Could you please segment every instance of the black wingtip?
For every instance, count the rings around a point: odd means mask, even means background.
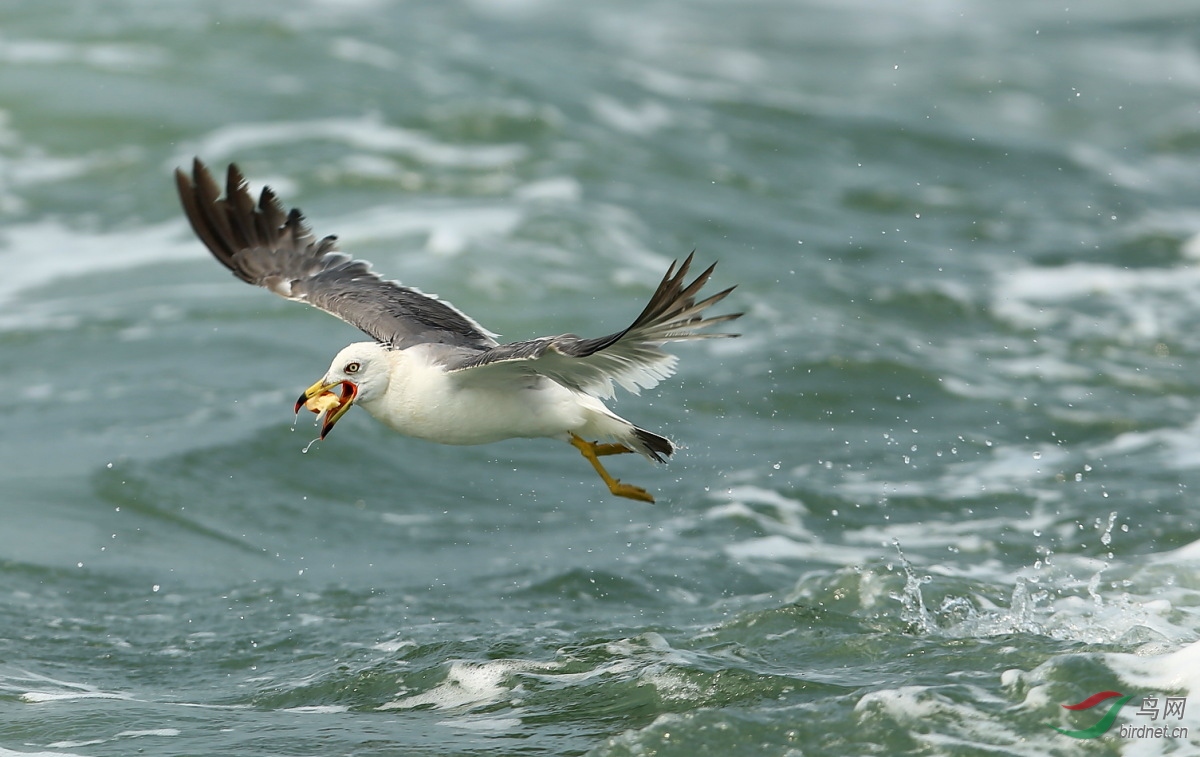
[[[216,182],[208,166],[197,156],[193,158],[192,173],[193,183],[195,187],[210,185],[216,187]]]

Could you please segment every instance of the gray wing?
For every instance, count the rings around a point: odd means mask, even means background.
[[[239,170],[233,163],[228,168],[224,199],[220,197],[220,188],[204,164],[196,158],[191,178],[180,168],[175,172],[178,191],[185,213],[195,233],[216,259],[243,281],[260,286],[286,298],[307,303],[332,314],[357,327],[379,342],[398,348],[432,342],[484,350],[497,344],[493,336],[461,311],[435,297],[378,276],[366,262],[354,260],[337,249],[337,238],[331,235],[317,241],[297,208],[286,213],[274,193],[265,187],[256,205]]]
[[[705,318],[702,312],[728,296],[733,286],[697,303],[696,298],[715,268],[715,263],[688,284],[686,278],[694,253],[676,270],[677,262],[672,264],[642,313],[627,329],[603,337],[583,338],[570,334],[547,337],[496,346],[481,353],[465,356],[447,365],[448,372],[463,374],[460,380],[485,382],[515,373],[544,375],[562,384],[602,398],[612,397],[614,382],[636,394],[643,388],[650,388],[673,373],[678,358],[660,349],[664,342],[738,336],[730,333],[698,333],[701,329],[741,317],[741,312]]]

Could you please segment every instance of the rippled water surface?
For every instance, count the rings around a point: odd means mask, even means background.
[[[1200,746],[1200,7],[1190,2],[821,2],[669,0],[568,3],[545,0],[221,2],[16,3],[0,12],[0,379],[6,401],[0,456],[0,755],[974,755],[1191,754]],[[694,249],[727,287],[743,338],[678,346],[679,374],[639,397],[623,393],[616,410],[684,445],[669,467],[613,457],[613,473],[656,493],[654,506],[611,497],[571,447],[542,439],[457,449],[401,438],[354,410],[325,441],[301,452],[317,432],[291,403],[359,333],[335,319],[239,283],[210,258],[182,220],[170,173],[197,155],[217,167],[236,160],[256,188],[267,184],[386,275],[442,295],[505,338],[612,332],[632,320],[670,262]],[[1133,697],[1097,732],[1106,707],[1063,709],[1105,690]],[[1164,736],[1135,735],[1142,725],[1168,726]]]

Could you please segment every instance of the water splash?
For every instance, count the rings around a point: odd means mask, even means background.
[[[1036,580],[1031,580],[1023,576],[1018,576],[1015,581],[1014,588],[1010,599],[1008,616],[1000,619],[1007,623],[1009,630],[999,632],[1020,632],[1038,634],[1045,634],[1044,629],[1037,620],[1039,604],[1048,599],[1048,594],[1044,591],[1031,592],[1030,584],[1036,585]]]
[[[899,568],[904,574],[904,588],[888,595],[900,603],[899,618],[908,624],[911,633],[948,638],[983,638],[1016,634],[1030,634],[1087,643],[1108,643],[1141,644],[1179,638],[1185,635],[1171,601],[1149,601],[1115,591],[1119,584],[1130,585],[1132,579],[1106,581],[1104,576],[1114,569],[1109,561],[1079,555],[1056,559],[1052,568],[1048,554],[1029,568],[1017,570],[1007,606],[991,601],[986,590],[959,589],[943,595],[940,601],[930,604],[924,594],[933,577],[922,576],[893,541],[901,558]],[[887,570],[897,572],[890,563]]]
[[[918,578],[914,572],[911,564],[904,555],[898,539],[892,539],[892,545],[896,550],[903,570],[905,574],[905,584],[901,594],[891,593],[891,597],[901,602],[901,619],[912,625],[917,633],[926,634],[936,631],[938,627],[934,619],[926,607],[921,588],[922,584],[927,584],[932,581],[932,577],[928,575]]]

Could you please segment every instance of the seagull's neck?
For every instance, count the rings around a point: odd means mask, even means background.
[[[382,391],[374,392],[360,403],[365,410],[378,419],[385,421],[388,415],[394,413],[395,408],[407,406],[420,396],[422,387],[432,379],[439,379],[445,382],[445,375],[430,359],[423,345],[400,350],[386,350],[383,355],[387,365],[387,374]]]

